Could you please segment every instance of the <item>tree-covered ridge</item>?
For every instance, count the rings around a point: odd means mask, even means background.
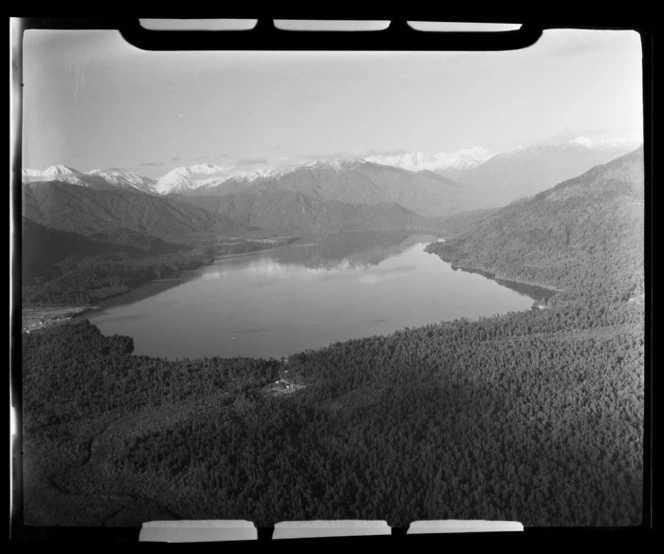
[[[140,256],[146,257],[186,250],[186,248],[168,243],[157,238],[140,234],[124,229],[118,229],[111,233],[98,233],[87,237],[76,233],[61,231],[43,226],[23,216],[21,230],[21,276],[22,284],[29,285],[43,282],[58,273],[52,266],[71,256],[83,257],[122,252],[134,257]]]
[[[22,187],[23,216],[42,225],[63,231],[79,233],[85,235],[96,233],[111,233],[120,229],[124,229],[161,238],[169,241],[186,242],[193,237],[210,234],[232,236],[248,232],[243,226],[219,214],[215,214],[174,198],[167,198],[134,191],[118,190],[98,190],[56,181],[28,183]]]
[[[643,152],[641,148],[602,166],[598,166],[578,177],[562,183],[529,199],[516,202],[487,216],[472,229],[456,239],[430,246],[429,250],[457,266],[488,270],[502,277],[561,289],[586,290],[590,287],[599,287],[612,297],[625,299],[644,293],[644,185]]]

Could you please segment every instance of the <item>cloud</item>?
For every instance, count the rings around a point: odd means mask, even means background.
[[[139,164],[139,167],[156,167],[165,165],[165,163],[163,162],[141,162],[143,163]]]
[[[378,155],[386,156],[406,154],[413,151],[403,149],[383,150],[377,150],[373,148],[360,155],[363,157]]]
[[[180,161],[180,157],[176,156],[172,156],[174,157],[171,157],[171,161],[174,162]]]
[[[259,164],[266,164],[268,163],[268,159],[264,158],[258,158],[254,159],[242,159],[236,162],[235,166],[249,166]]]
[[[344,151],[337,152],[326,154],[305,154],[299,157],[308,160],[332,160],[337,159],[354,158],[359,156],[350,152]]]
[[[270,147],[270,151],[277,151],[282,149],[281,145],[276,145],[271,148]]]

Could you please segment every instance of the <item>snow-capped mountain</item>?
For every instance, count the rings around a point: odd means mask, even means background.
[[[330,169],[336,171],[347,169],[352,169],[363,163],[363,159],[332,159],[328,160],[313,160],[301,162],[290,168],[293,170],[301,168],[321,169],[325,170]]]
[[[85,174],[75,169],[62,165],[53,165],[44,170],[23,169],[23,178],[24,182],[41,181],[50,181],[55,180],[83,186],[89,186],[85,179]]]
[[[420,215],[429,216],[438,216],[473,208],[482,207],[479,199],[471,194],[467,194],[462,187],[452,180],[427,170],[415,172],[396,167],[369,162],[365,160],[335,160],[302,163],[290,171],[251,180],[234,178],[209,188],[198,188],[187,195],[204,198],[220,197],[242,193],[258,196],[267,195],[280,191],[303,195],[324,202],[331,201],[357,205],[396,204]]]
[[[467,169],[478,165],[490,158],[492,154],[487,148],[480,147],[470,149],[466,149],[453,153],[439,153],[429,154],[420,152],[416,153],[408,153],[384,156],[380,155],[368,156],[365,160],[377,164],[393,166],[412,171],[430,170],[430,171]]]
[[[40,181],[58,181],[83,187],[99,189],[109,189],[118,188],[136,190],[143,192],[153,193],[154,180],[142,176],[132,172],[116,168],[103,170],[95,169],[85,173],[63,165],[55,165],[44,170],[24,169],[22,173],[24,183]]]
[[[277,178],[296,171],[301,168],[307,168],[324,170],[339,171],[357,162],[342,160],[333,160],[329,161],[310,161],[281,166],[256,169],[242,164],[226,167],[202,164],[176,168],[159,178],[152,189],[159,194],[169,194],[173,193],[186,194],[205,194],[205,190],[227,188],[233,192],[237,192],[257,181]],[[222,186],[228,182],[228,187]]]
[[[130,171],[118,168],[95,169],[85,173],[63,165],[52,166],[44,170],[24,169],[22,173],[23,183],[29,183],[39,181],[58,181],[80,186],[99,189],[129,189],[147,193],[164,195],[172,193],[186,194],[201,188],[214,188],[228,180],[233,180],[235,184],[241,184],[241,188],[248,186],[254,181],[263,178],[274,178],[294,170],[296,166],[288,166],[258,169],[241,165],[226,167],[209,164],[197,164],[189,166],[176,168],[157,179],[152,179]]]
[[[397,202],[419,213],[437,214],[450,209],[497,206],[535,194],[557,183],[583,173],[595,165],[602,164],[637,148],[641,141],[595,135],[591,137],[579,136],[565,142],[525,146],[498,153],[480,147],[462,150],[454,153],[405,153],[393,155],[372,155],[365,158],[299,161],[288,160],[241,160],[229,166],[202,163],[175,168],[157,179],[148,178],[130,171],[114,168],[103,170],[96,169],[85,173],[63,165],[52,166],[43,171],[28,169],[23,170],[23,182],[56,181],[98,189],[122,189],[160,195],[176,194],[221,196],[241,192],[263,193],[275,189],[304,193],[325,200],[335,200],[354,203]],[[479,197],[484,199],[482,206],[476,206]],[[445,198],[444,206],[436,204]],[[447,178],[443,182],[435,177]]]
[[[185,192],[197,188],[207,181],[210,181],[216,178],[221,179],[225,178],[230,168],[208,164],[197,164],[191,166],[175,168],[159,178],[154,186],[154,191],[160,194],[167,194],[177,192]]]
[[[568,146],[580,146],[595,150],[633,149],[637,148],[642,141],[643,140],[611,139],[600,139],[581,136],[577,136],[577,137],[565,143]]]
[[[124,170],[117,168],[112,168],[105,170],[95,169],[87,173],[88,175],[100,177],[109,183],[117,187],[140,190],[138,191],[153,193],[154,189],[155,180],[145,177],[133,172]]]

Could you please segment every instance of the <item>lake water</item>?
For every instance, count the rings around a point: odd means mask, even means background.
[[[154,282],[128,295],[111,300],[85,316],[106,335],[119,334],[134,337],[135,353],[171,359],[216,356],[280,357],[350,339],[390,333],[400,329],[464,317],[471,318],[528,309],[534,300],[483,276],[454,270],[437,256],[424,252],[424,247],[437,238],[429,235],[363,233],[340,235],[316,242],[303,241],[271,250],[217,259],[213,264],[185,274],[175,280]]]

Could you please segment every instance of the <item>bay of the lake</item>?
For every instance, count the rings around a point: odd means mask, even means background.
[[[134,338],[135,353],[170,359],[212,356],[231,357],[280,357],[350,339],[387,334],[401,329],[465,317],[472,318],[528,309],[534,300],[483,276],[456,270],[437,256],[424,251],[425,246],[438,238],[429,235],[375,234],[342,234],[319,242],[302,241],[270,250],[216,259],[213,264],[183,274],[176,280],[153,282],[132,293],[107,302],[85,316],[106,335],[119,334]]]

